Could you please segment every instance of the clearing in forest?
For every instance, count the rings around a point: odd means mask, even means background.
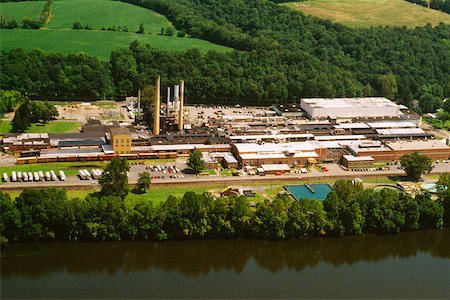
[[[59,0],[54,2],[52,10],[52,17],[46,28],[35,30],[18,28],[14,29],[0,29],[0,50],[8,50],[19,48],[30,50],[34,48],[39,48],[47,52],[60,52],[64,54],[73,54],[81,52],[97,57],[102,60],[108,60],[111,52],[120,47],[128,47],[131,42],[136,40],[143,44],[148,44],[161,50],[184,51],[188,49],[196,48],[204,52],[211,50],[222,52],[233,50],[231,48],[215,44],[204,40],[187,37],[178,37],[176,29],[173,36],[160,35],[162,28],[174,27],[166,18],[152,10],[119,1],[107,0]],[[20,24],[23,17],[28,16],[35,20],[44,7],[46,1],[25,1],[23,2],[7,2],[0,3],[0,14],[16,21]],[[71,29],[76,21],[80,22],[83,27],[87,25],[93,30],[77,29]],[[113,27],[117,29],[126,27],[128,32],[122,30],[118,31],[104,30]],[[144,26],[144,34],[137,34],[141,22]]]
[[[412,27],[423,26],[429,23],[434,26],[441,22],[450,24],[450,15],[443,12],[413,4],[403,0],[308,0],[310,1],[288,3],[284,5],[299,10],[307,14],[337,22],[353,27],[368,27],[381,25],[384,26],[403,26]]]
[[[107,0],[61,0],[54,2],[53,12],[53,16],[52,20],[48,26],[49,29],[57,29],[72,28],[74,22],[79,21],[82,26],[89,25],[90,28],[101,30],[102,28],[115,27],[117,28],[126,26],[130,32],[138,32],[141,22],[144,26],[146,33],[159,34],[162,28],[172,27],[171,23],[163,16],[151,10],[123,2]]]

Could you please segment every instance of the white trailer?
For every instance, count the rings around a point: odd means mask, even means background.
[[[59,171],[59,176],[61,181],[65,181],[66,177],[64,171],[62,170]]]
[[[81,180],[86,180],[88,179],[88,175],[86,173],[84,169],[80,170],[79,171],[79,175]]]
[[[103,171],[100,169],[92,169],[92,173],[91,171],[93,179],[100,179],[101,176]]]
[[[45,180],[44,172],[42,171],[37,172],[39,173],[40,180],[43,181]]]
[[[22,173],[20,170],[18,173],[17,171],[17,175],[16,180],[20,182],[24,180],[23,179]],[[16,172],[14,172],[15,173],[16,175]]]
[[[90,179],[91,178],[91,174],[90,173],[87,169],[83,169],[84,172],[86,176],[86,179]]]
[[[7,173],[3,173],[3,181],[6,182],[8,181],[8,174]]]
[[[38,172],[35,172],[33,173],[34,181],[40,181],[39,173]]]
[[[54,181],[58,180],[57,179],[57,177],[54,171],[52,169],[50,172],[51,176],[51,180]]]
[[[28,172],[28,181],[33,181],[33,173],[32,172]]]
[[[23,172],[23,181],[27,182],[28,180],[28,173],[27,172]]]
[[[13,171],[11,176],[11,180],[12,182],[16,182],[17,180],[16,172],[14,171]]]
[[[50,181],[51,180],[51,176],[49,171],[46,171],[45,174],[45,179],[46,181]]]

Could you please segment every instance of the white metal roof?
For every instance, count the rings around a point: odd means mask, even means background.
[[[350,162],[355,161],[374,161],[374,158],[370,156],[358,156],[356,157],[352,155],[344,155],[343,158]]]
[[[366,139],[366,136],[362,135],[332,135],[328,136],[315,136],[314,139],[318,141],[323,141],[340,140],[357,140]]]
[[[417,126],[414,123],[410,122],[373,122],[371,123],[367,123],[370,127],[375,129],[388,128],[413,128]]]
[[[277,153],[283,153],[287,151],[289,152],[310,151],[314,151],[314,146],[309,142],[292,142],[288,143],[266,143],[262,144],[250,143],[234,144],[240,154],[243,153],[271,152]]]
[[[426,132],[420,128],[402,128],[398,129],[378,129],[376,130],[378,134],[383,135],[403,135],[422,134],[426,134]]]
[[[317,98],[301,99],[302,102],[308,103],[311,107],[332,108],[343,108],[366,107],[393,107],[398,105],[386,98],[380,97],[367,97],[365,98],[334,98],[330,99],[322,98]]]
[[[290,169],[288,165],[286,164],[262,164],[261,167],[265,172],[268,171],[290,171]]]
[[[342,123],[334,126],[334,128],[339,129],[367,129],[371,127],[365,123]]]
[[[312,134],[275,134],[277,135],[272,134],[269,134],[265,135],[246,135],[230,136],[231,141],[238,140],[249,140],[268,139],[281,139],[302,138],[312,138],[315,136]]]

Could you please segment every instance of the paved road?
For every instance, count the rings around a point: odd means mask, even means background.
[[[321,172],[315,169],[308,173],[304,174],[290,174],[278,176],[273,175],[261,176],[256,175],[252,176],[247,176],[225,177],[217,175],[204,176],[204,177],[185,176],[185,178],[178,178],[152,179],[152,186],[156,188],[171,186],[181,186],[230,185],[241,185],[259,183],[265,183],[269,184],[279,182],[284,182],[300,180],[343,179],[366,178],[370,177],[401,176],[405,173],[396,166],[390,166],[390,170],[382,171],[360,172],[345,171],[341,169],[335,164],[326,165],[329,170],[328,172]],[[64,187],[71,189],[87,189],[98,188],[98,182],[95,180],[81,180],[73,176],[69,176],[66,181],[46,182],[8,182],[0,185],[0,190],[21,190],[25,188]],[[136,184],[137,178],[137,174],[145,170],[145,166],[136,165],[131,167],[130,174],[130,184]],[[446,172],[450,172],[450,163],[438,163],[430,174],[440,174]]]

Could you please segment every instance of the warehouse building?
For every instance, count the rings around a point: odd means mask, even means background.
[[[436,140],[397,140],[393,141],[387,141],[382,143],[381,141],[368,141],[358,144],[353,144],[348,146],[349,149],[354,156],[369,156],[373,157],[375,161],[398,161],[403,155],[417,152],[423,155],[425,155],[433,159],[448,159],[450,156],[450,147],[443,143]]]
[[[400,116],[400,106],[386,98],[373,97],[371,98],[343,98],[325,99],[321,98],[303,99],[300,100],[300,106],[311,119],[325,119],[329,118],[333,119],[352,118],[371,118],[382,117],[387,118],[392,117],[396,118]]]
[[[250,143],[232,144],[231,151],[239,162],[240,167],[249,166],[260,166],[264,164],[268,165],[273,164],[304,165],[312,158],[315,159],[319,157],[315,150],[315,148],[311,142],[293,142],[289,143],[264,143],[260,144]]]

